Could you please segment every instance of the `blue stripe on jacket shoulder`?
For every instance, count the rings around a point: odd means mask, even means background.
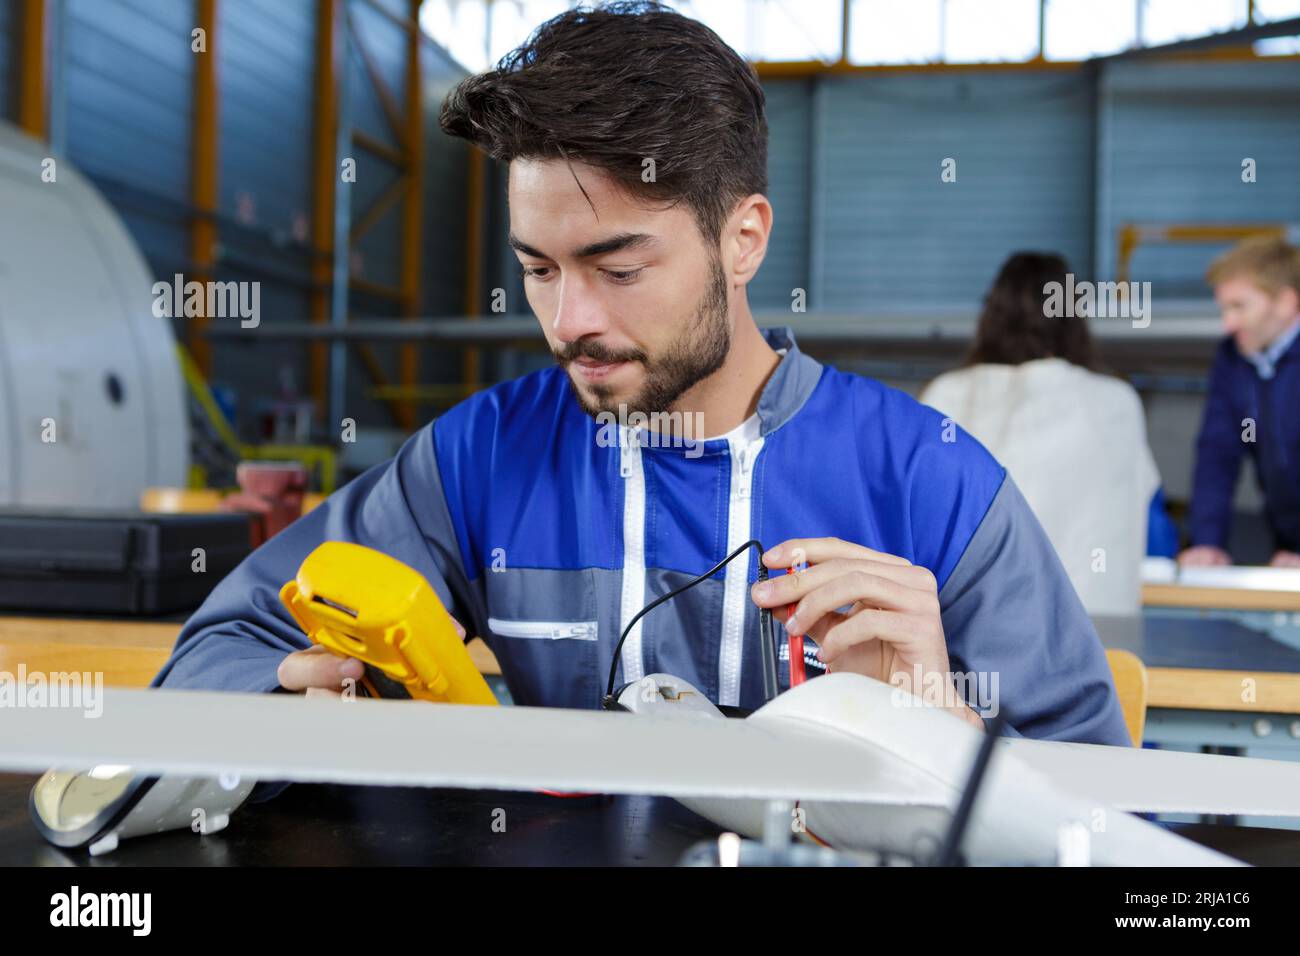
[[[975,439],[931,407],[922,405],[905,393],[873,380],[829,367],[801,412],[767,438],[756,477],[756,530],[767,547],[791,538],[835,537],[900,556],[932,570],[941,588],[956,566],[1004,480],[1005,470]]]

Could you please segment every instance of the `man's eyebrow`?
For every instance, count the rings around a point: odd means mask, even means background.
[[[657,238],[651,234],[641,233],[622,233],[582,246],[572,252],[572,257],[580,259],[598,256],[620,251],[639,248],[657,243]],[[536,258],[546,259],[550,257],[521,240],[512,233],[508,238],[509,246],[526,255]]]
[[[533,247],[525,243],[519,239],[511,232],[508,237],[508,243],[512,248],[525,255],[537,258],[543,259],[549,258]]]

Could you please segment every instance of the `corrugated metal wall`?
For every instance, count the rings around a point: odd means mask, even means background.
[[[423,48],[424,101],[427,105],[425,141],[432,146],[426,150],[424,185],[426,193],[436,201],[425,201],[424,240],[424,314],[442,316],[463,314],[465,306],[466,230],[464,198],[467,194],[468,146],[462,142],[449,140],[438,127],[438,114],[441,103],[464,72],[441,47],[426,43]]]
[[[975,306],[1004,256],[1018,248],[1049,248],[1064,252],[1078,275],[1112,279],[1116,265],[1116,229],[1123,223],[1300,221],[1300,62],[1267,61],[1222,63],[1118,63],[1105,66],[1094,104],[1094,80],[1084,71],[902,72],[766,82],[772,136],[768,163],[777,222],[768,258],[753,286],[755,308],[788,308],[791,288],[807,285],[810,309],[864,311],[915,306]],[[1134,258],[1134,279],[1154,281],[1157,293],[1205,296],[1201,275],[1216,246],[1143,246]],[[942,183],[939,166],[945,157],[956,159],[957,182]],[[1257,160],[1257,183],[1241,182],[1244,157]]]
[[[810,309],[859,311],[915,305],[971,304],[978,301],[1001,260],[1016,248],[1048,248],[1063,251],[1081,274],[1091,270],[1092,119],[1090,81],[1081,73],[1008,71],[964,74],[916,73],[826,77],[791,90],[781,80],[767,83],[770,98],[793,117],[774,126],[774,138],[807,115],[811,129],[793,142],[774,143],[770,165],[774,201],[813,193],[804,215],[784,217],[807,238],[801,248],[782,238],[765,266],[782,276],[807,275]],[[941,180],[944,159],[955,159],[956,182]],[[802,145],[808,155],[802,164],[792,152]]]
[[[312,113],[308,107],[313,98],[314,49],[309,41],[315,30],[315,3],[310,0],[222,0],[218,70],[222,89],[220,121],[220,206],[224,215],[241,219],[241,207],[261,226],[292,235],[311,217]]]
[[[361,2],[350,7],[357,34],[387,87],[397,99],[398,109],[405,109],[402,97],[406,56],[404,33],[381,14]],[[383,142],[396,143],[397,134],[392,130],[374,86],[369,79],[362,59],[355,55],[350,58],[347,78],[352,122],[355,128]],[[401,246],[399,229],[377,228],[367,233],[358,244],[362,273],[367,280],[394,287],[399,284]],[[358,148],[353,154],[357,160],[357,181],[353,189],[354,209],[361,210],[369,207],[399,173],[388,162]],[[362,314],[384,314],[397,311],[382,301],[374,302],[366,300]],[[400,217],[395,210],[394,222]]]
[[[810,165],[813,131],[809,106],[813,80],[792,80],[765,84],[769,136],[768,157],[769,197],[773,206],[773,227],[766,259],[749,286],[751,307],[757,310],[791,308],[793,289],[802,288],[807,293],[809,284],[808,259],[810,217]]]
[[[189,203],[189,152],[193,63],[189,37],[193,22],[191,2],[171,3],[161,0],[67,0],[63,38],[64,128],[67,157],[96,183],[117,208],[158,275],[188,270],[187,226],[184,215]]]
[[[1097,246],[1099,263],[1105,275],[1113,274],[1116,262],[1116,231],[1125,221],[1176,222],[1300,221],[1300,61],[1282,60],[1247,63],[1121,63],[1106,69],[1101,84]],[[1201,277],[1207,264],[1222,247],[1194,245],[1142,245],[1133,258],[1133,279],[1153,282],[1155,293],[1201,296],[1207,294]],[[1242,182],[1242,159],[1256,159],[1257,182]]]
[[[464,144],[441,134],[436,119],[444,95],[467,73],[437,44],[426,42],[421,45],[424,115],[424,156],[422,238],[422,311],[426,317],[464,314],[466,191],[466,153]],[[406,33],[393,22],[363,2],[350,5],[352,27],[400,112],[405,110]],[[354,244],[352,275],[389,288],[399,287],[402,258],[401,200]],[[360,54],[354,47],[345,77],[352,126],[377,140],[394,145],[399,141]],[[350,154],[357,162],[357,182],[352,186],[354,222],[402,173],[391,164],[354,144]],[[376,402],[361,397],[373,387],[368,374],[353,352],[348,371],[350,406],[362,408],[358,423],[392,424],[388,411]],[[460,377],[460,351],[436,346],[420,347],[420,381],[428,382]],[[402,312],[396,302],[353,289],[351,299],[354,318],[397,316]],[[393,381],[397,381],[397,345],[375,344],[373,350]],[[385,5],[399,16],[404,4],[390,3]]]
[[[63,0],[62,128],[68,158],[94,181],[119,211],[159,279],[190,271],[192,105],[195,56],[191,51],[191,31],[197,23],[194,0]],[[310,320],[316,0],[222,0],[218,5],[219,280],[259,281],[263,322]],[[465,72],[436,43],[421,44],[425,125],[422,299],[425,315],[460,314],[464,300],[465,147],[441,135],[435,119],[441,98]],[[288,385],[307,390],[307,351],[297,343],[223,341],[214,347],[211,380],[239,392],[241,420],[247,426],[260,404]],[[351,19],[380,74],[402,102],[407,33],[365,3],[350,0]],[[399,285],[401,206],[400,202],[357,243],[353,274],[388,287]],[[385,142],[397,143],[363,64],[354,49],[347,68],[348,113],[355,126]],[[20,5],[14,0],[0,0],[0,116],[16,120]],[[359,175],[352,191],[354,221],[399,173],[390,164],[353,147]],[[348,403],[359,423],[390,426],[392,417],[382,404],[367,397],[372,382],[354,359],[348,371]],[[459,357],[424,348],[421,365],[422,378],[458,374]],[[354,316],[397,315],[397,303],[353,293]],[[395,348],[377,348],[380,359],[396,380]],[[400,16],[405,5],[389,3],[388,7]]]
[[[217,69],[219,90],[218,183],[219,236],[222,249],[218,279],[260,283],[262,321],[308,321],[310,316],[311,226],[313,215],[312,174],[315,3],[310,0],[221,0],[218,7]],[[247,424],[281,389],[308,392],[307,351],[296,343],[259,341],[255,344],[229,340],[218,343],[213,352],[211,380],[238,394],[240,419]]]
[[[821,242],[818,271],[811,278],[817,307],[848,309],[907,303],[921,294],[930,302],[964,304],[978,300],[1006,253],[1022,248],[1051,248],[1061,251],[1085,274],[1089,269],[1091,152],[1088,84],[1078,75],[1009,73],[962,76],[899,76],[839,79],[827,84],[823,106],[815,111],[824,148],[816,219]],[[941,181],[942,163],[955,160],[956,182]]]

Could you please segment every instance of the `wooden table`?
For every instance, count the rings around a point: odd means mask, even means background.
[[[167,659],[182,627],[182,622],[138,619],[0,616],[0,671],[17,674],[21,666],[28,672],[103,672],[105,684],[111,686],[143,687],[148,685]],[[468,646],[472,658],[483,674],[490,676],[500,676],[499,664],[485,644],[477,637]]]
[[[1145,608],[1170,608],[1287,613],[1300,613],[1300,591],[1191,586],[1178,584],[1145,584],[1142,588],[1142,603]]]

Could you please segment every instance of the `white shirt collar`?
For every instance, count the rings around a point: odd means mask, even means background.
[[[1300,318],[1292,323],[1291,327],[1268,346],[1260,351],[1245,355],[1246,359],[1253,364],[1262,379],[1268,380],[1274,377],[1278,360],[1285,354],[1300,333]]]

